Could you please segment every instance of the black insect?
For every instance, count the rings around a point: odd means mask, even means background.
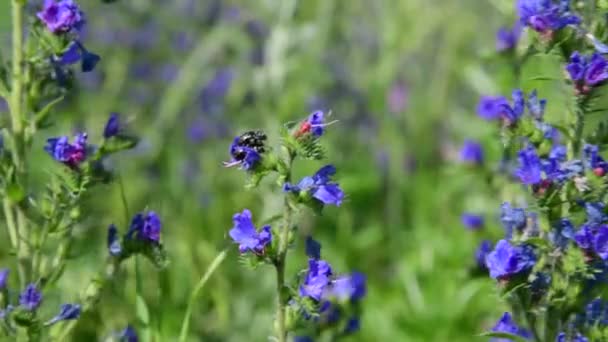
[[[238,146],[242,146],[251,148],[255,150],[256,152],[261,153],[265,152],[264,145],[267,138],[266,134],[262,131],[248,131],[239,136]]]

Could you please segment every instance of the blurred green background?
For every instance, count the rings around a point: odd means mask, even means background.
[[[227,245],[232,214],[248,207],[260,221],[276,214],[281,208],[281,194],[270,179],[252,192],[244,189],[245,173],[222,168],[232,137],[249,128],[263,128],[277,145],[279,129],[284,123],[303,119],[313,109],[331,110],[338,122],[322,137],[331,163],[338,168],[338,179],[348,196],[341,208],[328,208],[321,217],[305,211],[300,215],[302,236],[311,233],[323,244],[323,255],[339,272],[362,271],[369,277],[361,332],[350,339],[354,341],[475,341],[503,312],[491,280],[469,277],[475,248],[484,233],[465,231],[459,220],[463,210],[486,213],[490,230],[498,231],[496,214],[500,201],[474,172],[454,166],[460,144],[467,137],[477,138],[499,148],[491,127],[475,116],[475,106],[480,94],[508,93],[515,83],[508,61],[494,56],[494,33],[499,26],[513,24],[513,1],[447,0],[264,0],[260,1],[180,0],[168,1],[120,0],[112,4],[80,0],[89,20],[84,44],[103,57],[95,73],[78,74],[79,86],[56,111],[56,126],[40,134],[32,158],[35,176],[42,183],[53,162],[41,151],[45,138],[85,128],[94,140],[100,137],[104,122],[112,111],[121,113],[143,140],[137,148],[110,161],[123,182],[131,213],[146,208],[157,210],[163,219],[163,238],[172,262],[162,273],[143,263],[144,299],[150,310],[151,324],[146,329],[136,318],[134,267],[130,262],[103,297],[99,311],[82,317],[74,341],[99,340],[130,323],[154,341],[173,341],[177,337],[190,292],[213,258]],[[195,307],[190,333],[191,341],[265,341],[271,333],[274,307],[274,271],[270,268],[248,269],[239,264],[236,246],[230,247],[230,255],[208,283]],[[56,297],[75,298],[84,282],[99,269],[105,250],[105,229],[111,221],[127,229],[118,185],[97,188],[87,201],[86,212],[90,218],[79,229],[76,252]],[[8,0],[0,2],[0,32],[7,48],[9,32]],[[306,266],[300,243],[289,260],[290,274]],[[296,178],[314,172],[321,164],[298,162]]]

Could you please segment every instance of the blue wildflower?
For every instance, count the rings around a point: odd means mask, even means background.
[[[463,225],[467,228],[471,230],[477,230],[483,228],[484,224],[484,220],[483,216],[471,213],[463,213],[461,216],[461,221]]]
[[[308,236],[305,241],[305,246],[306,254],[309,258],[316,259],[320,259],[321,251],[321,247],[320,243],[316,241],[310,236]]]
[[[56,160],[72,168],[75,168],[85,160],[87,156],[87,133],[80,133],[75,136],[73,144],[69,142],[69,138],[65,136],[47,139],[47,143],[44,148],[47,153]]]
[[[344,193],[337,183],[331,182],[331,176],[335,175],[336,171],[335,167],[331,165],[326,165],[320,169],[311,177],[304,177],[297,185],[293,185],[290,183],[285,183],[283,189],[286,192],[292,192],[298,194],[302,192],[310,193],[312,197],[324,204],[340,206],[344,198]]]
[[[587,304],[585,312],[585,319],[587,324],[591,326],[600,323],[604,325],[608,324],[608,307],[607,303],[600,298],[596,298]]]
[[[295,336],[293,340],[293,342],[314,342],[314,341],[311,337],[307,336]]]
[[[480,117],[487,120],[493,120],[501,118],[504,111],[504,107],[508,105],[508,101],[505,97],[501,96],[482,96],[477,106],[477,112]]]
[[[600,202],[585,202],[585,208],[587,216],[587,220],[589,223],[598,224],[605,222],[608,218],[605,212],[605,205]]]
[[[261,160],[261,155],[259,154],[263,151],[263,147],[261,150],[258,146],[249,146],[244,144],[240,136],[236,136],[233,142],[230,147],[230,154],[232,158],[230,162],[224,162],[224,166],[227,167],[239,166],[243,169],[248,171],[252,171],[258,164]]]
[[[550,239],[553,244],[559,248],[563,250],[567,247],[569,241],[574,239],[575,231],[574,227],[571,221],[567,219],[561,219],[559,222],[549,234]]]
[[[74,30],[78,31],[82,28],[85,22],[84,15],[76,3],[72,0],[45,0],[41,11],[37,13],[37,16],[50,32],[57,34],[66,33]]]
[[[259,254],[263,254],[266,247],[272,240],[271,227],[267,225],[263,227],[259,233],[253,223],[251,212],[246,208],[242,213],[238,213],[233,216],[233,228],[228,232],[233,241],[239,244],[239,252],[244,253],[250,251]]]
[[[305,297],[309,297],[317,301],[319,301],[329,285],[331,281],[332,270],[330,264],[323,260],[309,259],[309,267],[304,281],[299,290],[301,296]]]
[[[137,334],[135,330],[132,326],[128,325],[123,331],[119,333],[119,340],[122,342],[138,342],[139,339]]]
[[[139,213],[135,215],[132,219],[129,230],[126,235],[127,239],[131,239],[135,234],[135,238],[144,241],[155,243],[160,243],[160,236],[162,225],[160,218],[154,211],[149,211],[145,213]]]
[[[113,256],[117,256],[121,254],[122,250],[119,237],[118,236],[118,232],[116,226],[112,223],[108,228],[107,241],[107,245],[109,253]]]
[[[498,30],[496,34],[496,50],[499,52],[507,51],[515,49],[519,40],[521,33],[521,26],[518,21],[511,29],[503,27]]]
[[[40,305],[42,301],[42,295],[35,284],[32,283],[26,286],[26,287],[20,295],[19,300],[20,306],[29,311],[36,310]]]
[[[529,146],[521,150],[518,154],[519,167],[516,171],[516,175],[520,178],[521,182],[526,185],[534,185],[540,183],[542,179],[541,174],[542,170],[541,161],[535,150],[533,146]]]
[[[527,104],[528,110],[531,116],[537,120],[542,120],[547,102],[546,99],[539,99],[536,90],[534,90],[529,94]]]
[[[5,268],[0,270],[0,290],[2,290],[6,288],[7,286],[8,277],[10,272],[9,269]]]
[[[478,267],[482,270],[487,270],[486,262],[486,258],[487,256],[492,250],[493,249],[492,242],[488,240],[483,240],[480,244],[475,253],[475,260]]]
[[[81,306],[78,304],[62,304],[60,307],[60,311],[58,315],[57,315],[44,324],[47,326],[55,324],[61,321],[73,320],[77,319],[80,315],[81,311]]]
[[[513,208],[510,203],[504,202],[501,206],[501,214],[500,219],[502,224],[505,229],[507,237],[511,237],[513,231],[521,231],[526,227],[527,219],[525,211],[523,208]]]
[[[118,135],[121,129],[119,115],[118,113],[111,113],[106,124],[104,128],[103,137],[107,139],[108,139],[117,135]]]
[[[200,98],[201,108],[203,112],[214,115],[217,115],[222,113],[224,105],[224,100],[230,89],[235,76],[234,71],[230,68],[219,68],[214,74],[212,78],[201,91]]]
[[[603,260],[608,260],[608,225],[601,225],[597,230],[594,241],[594,250],[597,255]]]
[[[583,151],[584,152],[586,165],[592,170],[593,170],[594,174],[600,177],[604,176],[608,171],[608,164],[599,153],[599,147],[595,145],[585,144]]]
[[[513,319],[509,312],[505,312],[490,331],[495,332],[499,332],[506,333],[519,336],[527,339],[528,338],[532,337],[529,331],[523,328],[519,327]],[[494,338],[490,340],[493,342],[510,342],[510,339]]]
[[[503,239],[498,242],[492,252],[490,252],[486,258],[486,265],[490,273],[490,276],[495,279],[507,279],[510,277],[529,270],[535,265],[535,256],[531,248],[524,246],[513,246],[508,241]]]
[[[62,56],[59,60],[59,64],[65,66],[74,64],[80,61],[81,65],[81,72],[89,72],[94,70],[94,69],[101,59],[100,56],[89,51],[78,41],[73,41],[66,52]]]
[[[569,25],[576,25],[580,23],[581,19],[570,11],[569,4],[569,0],[560,0],[559,5],[550,0],[518,0],[517,4],[517,8],[521,23],[544,35],[546,38],[551,38],[554,31],[560,30]]]
[[[360,330],[360,319],[357,317],[352,317],[350,318],[349,318],[344,329],[344,334],[351,334],[356,332]]]
[[[479,165],[483,164],[484,160],[484,153],[483,148],[481,144],[475,141],[471,140],[466,140],[463,145],[460,152],[460,159],[462,162],[471,164],[475,165]]]
[[[597,228],[593,225],[589,224],[585,224],[574,234],[574,240],[579,247],[585,251],[588,252],[592,251],[594,243],[595,235],[596,230],[597,232]]]
[[[588,342],[589,340],[584,336],[579,333],[577,333],[569,339],[567,335],[565,332],[560,332],[556,338],[555,342]]]
[[[357,272],[353,272],[352,274],[339,277],[331,282],[331,287],[329,291],[329,295],[334,297],[341,301],[357,301],[361,299],[365,296],[367,291],[366,286],[366,278],[364,274]]]
[[[566,66],[566,69],[575,85],[576,89],[579,94],[586,94],[594,87],[602,83],[608,79],[608,61],[600,53],[595,53],[590,56],[583,56],[577,51],[570,56],[569,62]]]

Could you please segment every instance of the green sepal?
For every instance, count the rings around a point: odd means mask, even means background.
[[[132,149],[138,144],[139,138],[135,136],[119,134],[104,140],[100,148],[100,154],[103,156],[126,150]]]

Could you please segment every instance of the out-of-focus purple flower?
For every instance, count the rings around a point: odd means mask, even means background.
[[[260,232],[257,231],[255,225],[253,224],[251,212],[246,208],[242,213],[238,213],[233,216],[233,227],[229,232],[230,237],[232,238],[234,242],[239,244],[239,252],[244,253],[250,251],[256,254],[263,254],[266,247],[272,240],[271,227],[267,225],[263,227]]]
[[[608,324],[608,307],[607,303],[600,298],[596,298],[589,303],[586,307],[585,314],[585,320],[588,325],[592,326],[598,323],[600,323],[604,325]]]
[[[460,151],[460,160],[465,163],[476,165],[482,165],[484,161],[484,153],[482,145],[476,141],[470,140],[465,140],[465,141]]]
[[[521,24],[518,22],[514,24],[513,28],[509,28],[503,27],[498,30],[496,34],[496,50],[499,52],[507,51],[515,49],[520,38],[522,30]]]
[[[301,296],[309,297],[317,301],[319,301],[329,284],[330,284],[332,272],[331,266],[325,260],[309,259],[309,268],[303,283],[300,287],[299,291]]]
[[[492,252],[490,252],[486,258],[486,266],[490,272],[490,276],[495,279],[507,279],[522,272],[528,271],[534,266],[536,259],[532,250],[526,246],[516,246],[512,245],[505,239],[499,241]]]
[[[471,230],[478,230],[484,227],[484,220],[483,216],[477,214],[469,213],[463,213],[461,216],[461,221],[463,225],[467,228]]]
[[[403,112],[407,108],[409,100],[409,92],[407,87],[405,83],[401,81],[396,81],[390,88],[387,97],[387,101],[389,109],[391,113],[398,113]]]
[[[119,134],[121,128],[120,123],[119,114],[117,113],[111,113],[109,118],[104,128],[103,136],[107,139],[117,135]]]
[[[235,76],[233,70],[229,68],[222,68],[217,70],[211,79],[202,90],[200,96],[201,109],[205,113],[215,115],[222,113],[224,106],[224,100],[231,86]]]
[[[532,337],[531,333],[525,329],[518,326],[512,317],[510,313],[505,312],[495,325],[491,330],[493,332],[500,332],[515,335],[522,337],[526,339]],[[511,339],[494,338],[490,340],[493,342],[511,342]]]
[[[31,283],[31,284],[27,285],[19,297],[19,302],[21,307],[22,307],[26,310],[31,311],[36,310],[40,305],[42,301],[42,295],[35,284]]]
[[[5,319],[7,315],[11,313],[14,309],[14,306],[10,304],[8,304],[5,309],[0,309],[0,319]]]
[[[570,11],[569,4],[570,0],[560,0],[558,4],[550,0],[518,0],[517,4],[517,8],[521,23],[544,35],[545,37],[550,38],[553,32],[564,28],[569,25],[576,25],[580,23],[581,19]]]
[[[594,174],[600,177],[604,176],[608,171],[608,165],[599,153],[599,148],[595,145],[586,144],[583,149],[585,157],[586,166],[593,170]]]
[[[361,299],[365,296],[367,291],[366,284],[366,278],[364,274],[358,272],[354,272],[350,275],[346,275],[339,277],[331,282],[328,295],[336,298],[340,301],[357,301]]]
[[[598,256],[604,260],[608,260],[608,225],[601,225],[597,230],[594,241],[594,250]]]
[[[316,259],[320,259],[321,253],[321,247],[320,243],[314,240],[311,236],[307,236],[306,240],[305,241],[305,246],[306,254],[309,258]]]
[[[508,102],[506,98],[501,96],[496,97],[490,96],[483,96],[480,101],[477,107],[477,111],[479,116],[487,120],[501,119],[508,125],[514,125],[524,113],[525,103],[523,92],[519,89],[515,89],[512,93],[512,105]]]
[[[555,342],[588,342],[589,340],[584,336],[579,333],[574,334],[574,335],[569,338],[565,332],[562,332],[558,334],[558,335]]]
[[[594,87],[602,83],[608,79],[608,61],[600,53],[595,53],[590,56],[583,56],[576,50],[570,57],[569,63],[566,65],[566,69],[575,85],[576,90],[580,94],[586,94]]]
[[[492,242],[488,240],[483,240],[480,244],[475,253],[475,260],[478,267],[483,270],[487,270],[486,262],[486,258],[487,256],[492,250],[493,249]]]
[[[8,112],[9,109],[8,104],[8,103],[4,98],[0,97],[0,113],[4,112]]]
[[[344,198],[344,193],[337,183],[332,182],[331,178],[336,172],[335,166],[327,165],[320,169],[311,177],[304,177],[297,185],[293,185],[290,183],[286,183],[283,188],[283,191],[297,193],[306,192],[310,193],[312,197],[325,204],[332,204],[338,206],[340,206]]]
[[[122,332],[120,332],[118,336],[121,342],[137,342],[139,341],[138,336],[135,330],[132,326],[128,325]]]
[[[526,185],[534,185],[540,183],[542,179],[541,174],[542,170],[541,161],[536,152],[533,146],[529,146],[519,151],[518,155],[519,167],[516,171],[516,175],[519,177],[521,182]]]
[[[585,251],[589,252],[592,251],[594,244],[595,234],[597,230],[597,227],[591,224],[585,224],[574,234],[574,240],[579,247]]]
[[[0,290],[6,289],[7,285],[8,278],[10,271],[8,268],[5,268],[0,270]]]
[[[118,236],[118,232],[116,227],[113,223],[108,227],[107,240],[107,246],[109,253],[113,256],[117,256],[121,254],[122,250],[119,237]]]
[[[547,102],[546,99],[539,99],[536,90],[534,90],[529,94],[527,104],[528,110],[531,116],[537,120],[542,120]]]
[[[80,315],[81,311],[81,306],[78,304],[62,304],[60,307],[60,311],[57,315],[44,324],[47,326],[55,324],[61,321],[73,320],[77,319]]]
[[[155,243],[159,243],[162,226],[160,218],[154,211],[149,211],[145,213],[139,213],[135,215],[132,219],[129,230],[125,236],[129,239],[134,238],[134,237],[140,240]]]
[[[351,334],[356,332],[360,330],[360,319],[357,317],[352,317],[350,318],[349,318],[344,329],[344,334]]]
[[[69,138],[65,136],[47,139],[47,143],[44,148],[47,153],[56,160],[72,168],[75,168],[85,160],[87,155],[87,133],[80,133],[75,136],[73,144],[69,142]]]
[[[515,208],[511,206],[509,202],[504,202],[501,206],[501,214],[500,219],[502,224],[505,229],[506,235],[507,237],[511,237],[513,231],[521,231],[526,227],[527,219],[525,211],[523,208]]]
[[[41,11],[37,13],[37,16],[41,21],[52,33],[59,34],[75,30],[77,31],[81,29],[85,22],[84,15],[76,3],[72,0],[45,0]]]

